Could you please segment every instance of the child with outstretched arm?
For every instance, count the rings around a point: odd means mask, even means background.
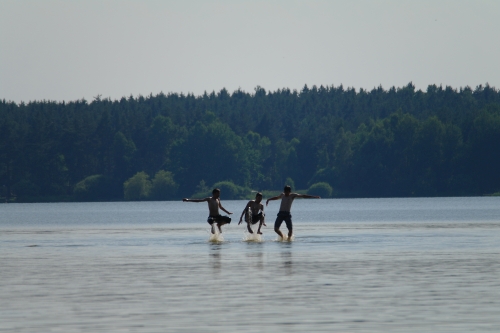
[[[284,187],[284,192],[277,196],[267,199],[266,207],[270,201],[281,199],[281,203],[279,212],[276,219],[274,227],[275,232],[283,239],[285,239],[280,229],[282,222],[285,221],[288,231],[288,239],[290,239],[293,233],[292,217],[290,213],[292,204],[295,198],[315,198],[319,199],[319,196],[315,196],[295,193],[291,193],[291,187],[288,185]]]

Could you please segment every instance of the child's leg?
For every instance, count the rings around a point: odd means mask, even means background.
[[[288,239],[290,240],[291,237],[293,233],[293,227],[291,219],[291,217],[287,217],[285,220],[287,228],[288,228]]]
[[[283,220],[279,215],[275,221],[274,230],[282,239],[284,238],[282,233],[279,229]]]
[[[261,229],[262,225],[266,225],[264,223],[264,217],[262,216],[259,221],[259,225],[257,233],[260,234],[262,234]]]
[[[220,232],[221,233],[222,233],[221,226],[225,224],[227,224],[231,222],[231,218],[230,218],[227,216],[223,216],[218,219],[217,225]]]
[[[222,222],[218,222],[217,225],[220,232],[221,233],[222,233],[221,226],[223,226],[225,224],[230,223],[228,222],[220,221]]]

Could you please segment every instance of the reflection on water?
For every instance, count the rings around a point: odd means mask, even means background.
[[[500,198],[435,198],[431,199],[325,200],[294,202],[294,242],[278,242],[271,229],[264,229],[264,242],[243,242],[245,226],[225,225],[223,242],[208,242],[205,206],[168,203],[143,203],[11,205],[0,207],[0,332],[262,332],[497,332],[500,324]],[[227,208],[244,206],[245,202],[224,202]]]
[[[292,275],[293,273],[293,262],[292,253],[290,249],[284,249],[283,252],[280,253],[281,256],[282,266],[284,269],[286,275]],[[292,244],[290,243],[291,244],[286,244],[289,246]]]
[[[213,270],[214,273],[218,275],[221,271],[221,256],[222,258],[221,251],[221,245],[219,245],[211,244],[210,249],[209,256],[210,260]]]
[[[247,252],[246,254],[247,262],[250,266],[250,267],[255,268],[261,271],[264,267],[264,255],[262,251],[261,252],[262,248],[260,245],[256,250]]]

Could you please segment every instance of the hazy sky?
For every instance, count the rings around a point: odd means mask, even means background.
[[[301,89],[304,85],[341,85],[369,89],[381,85],[386,89],[392,86],[400,87],[412,81],[418,89],[425,90],[428,84],[449,85],[455,88],[486,84],[500,88],[500,1],[496,0],[420,0],[368,1],[218,0],[146,1],[118,0],[114,1],[72,0],[0,0],[0,99],[15,101],[47,100],[66,101],[84,98],[90,101],[97,95],[118,99],[122,97],[174,92],[201,94],[226,88],[231,92],[239,88],[252,93],[257,85],[273,91],[279,88]]]

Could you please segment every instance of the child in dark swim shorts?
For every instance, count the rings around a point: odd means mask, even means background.
[[[242,223],[243,215],[246,215],[245,221],[247,222],[247,229],[249,233],[253,234],[253,229],[252,231],[251,225],[260,222],[257,232],[258,234],[262,234],[261,229],[262,225],[266,226],[265,221],[264,207],[261,202],[262,200],[262,194],[257,192],[255,200],[250,200],[245,207],[240,217],[240,221],[239,221],[238,225]]]
[[[221,226],[225,224],[229,224],[231,222],[231,218],[227,216],[221,216],[219,212],[219,208],[231,216],[232,212],[227,211],[221,204],[220,199],[220,190],[216,188],[212,191],[213,197],[207,197],[203,199],[192,199],[184,198],[183,201],[186,202],[208,202],[209,212],[209,216],[207,221],[212,227],[210,232],[215,233],[214,224],[216,224],[218,228],[220,233],[222,233]]]
[[[283,239],[285,238],[280,230],[281,222],[285,221],[288,231],[288,239],[290,239],[293,233],[292,216],[290,212],[293,201],[296,198],[320,198],[319,196],[315,196],[295,193],[291,193],[291,188],[288,184],[284,188],[284,192],[277,196],[267,199],[266,206],[268,205],[269,201],[281,199],[280,209],[275,222],[274,229],[277,234]]]

